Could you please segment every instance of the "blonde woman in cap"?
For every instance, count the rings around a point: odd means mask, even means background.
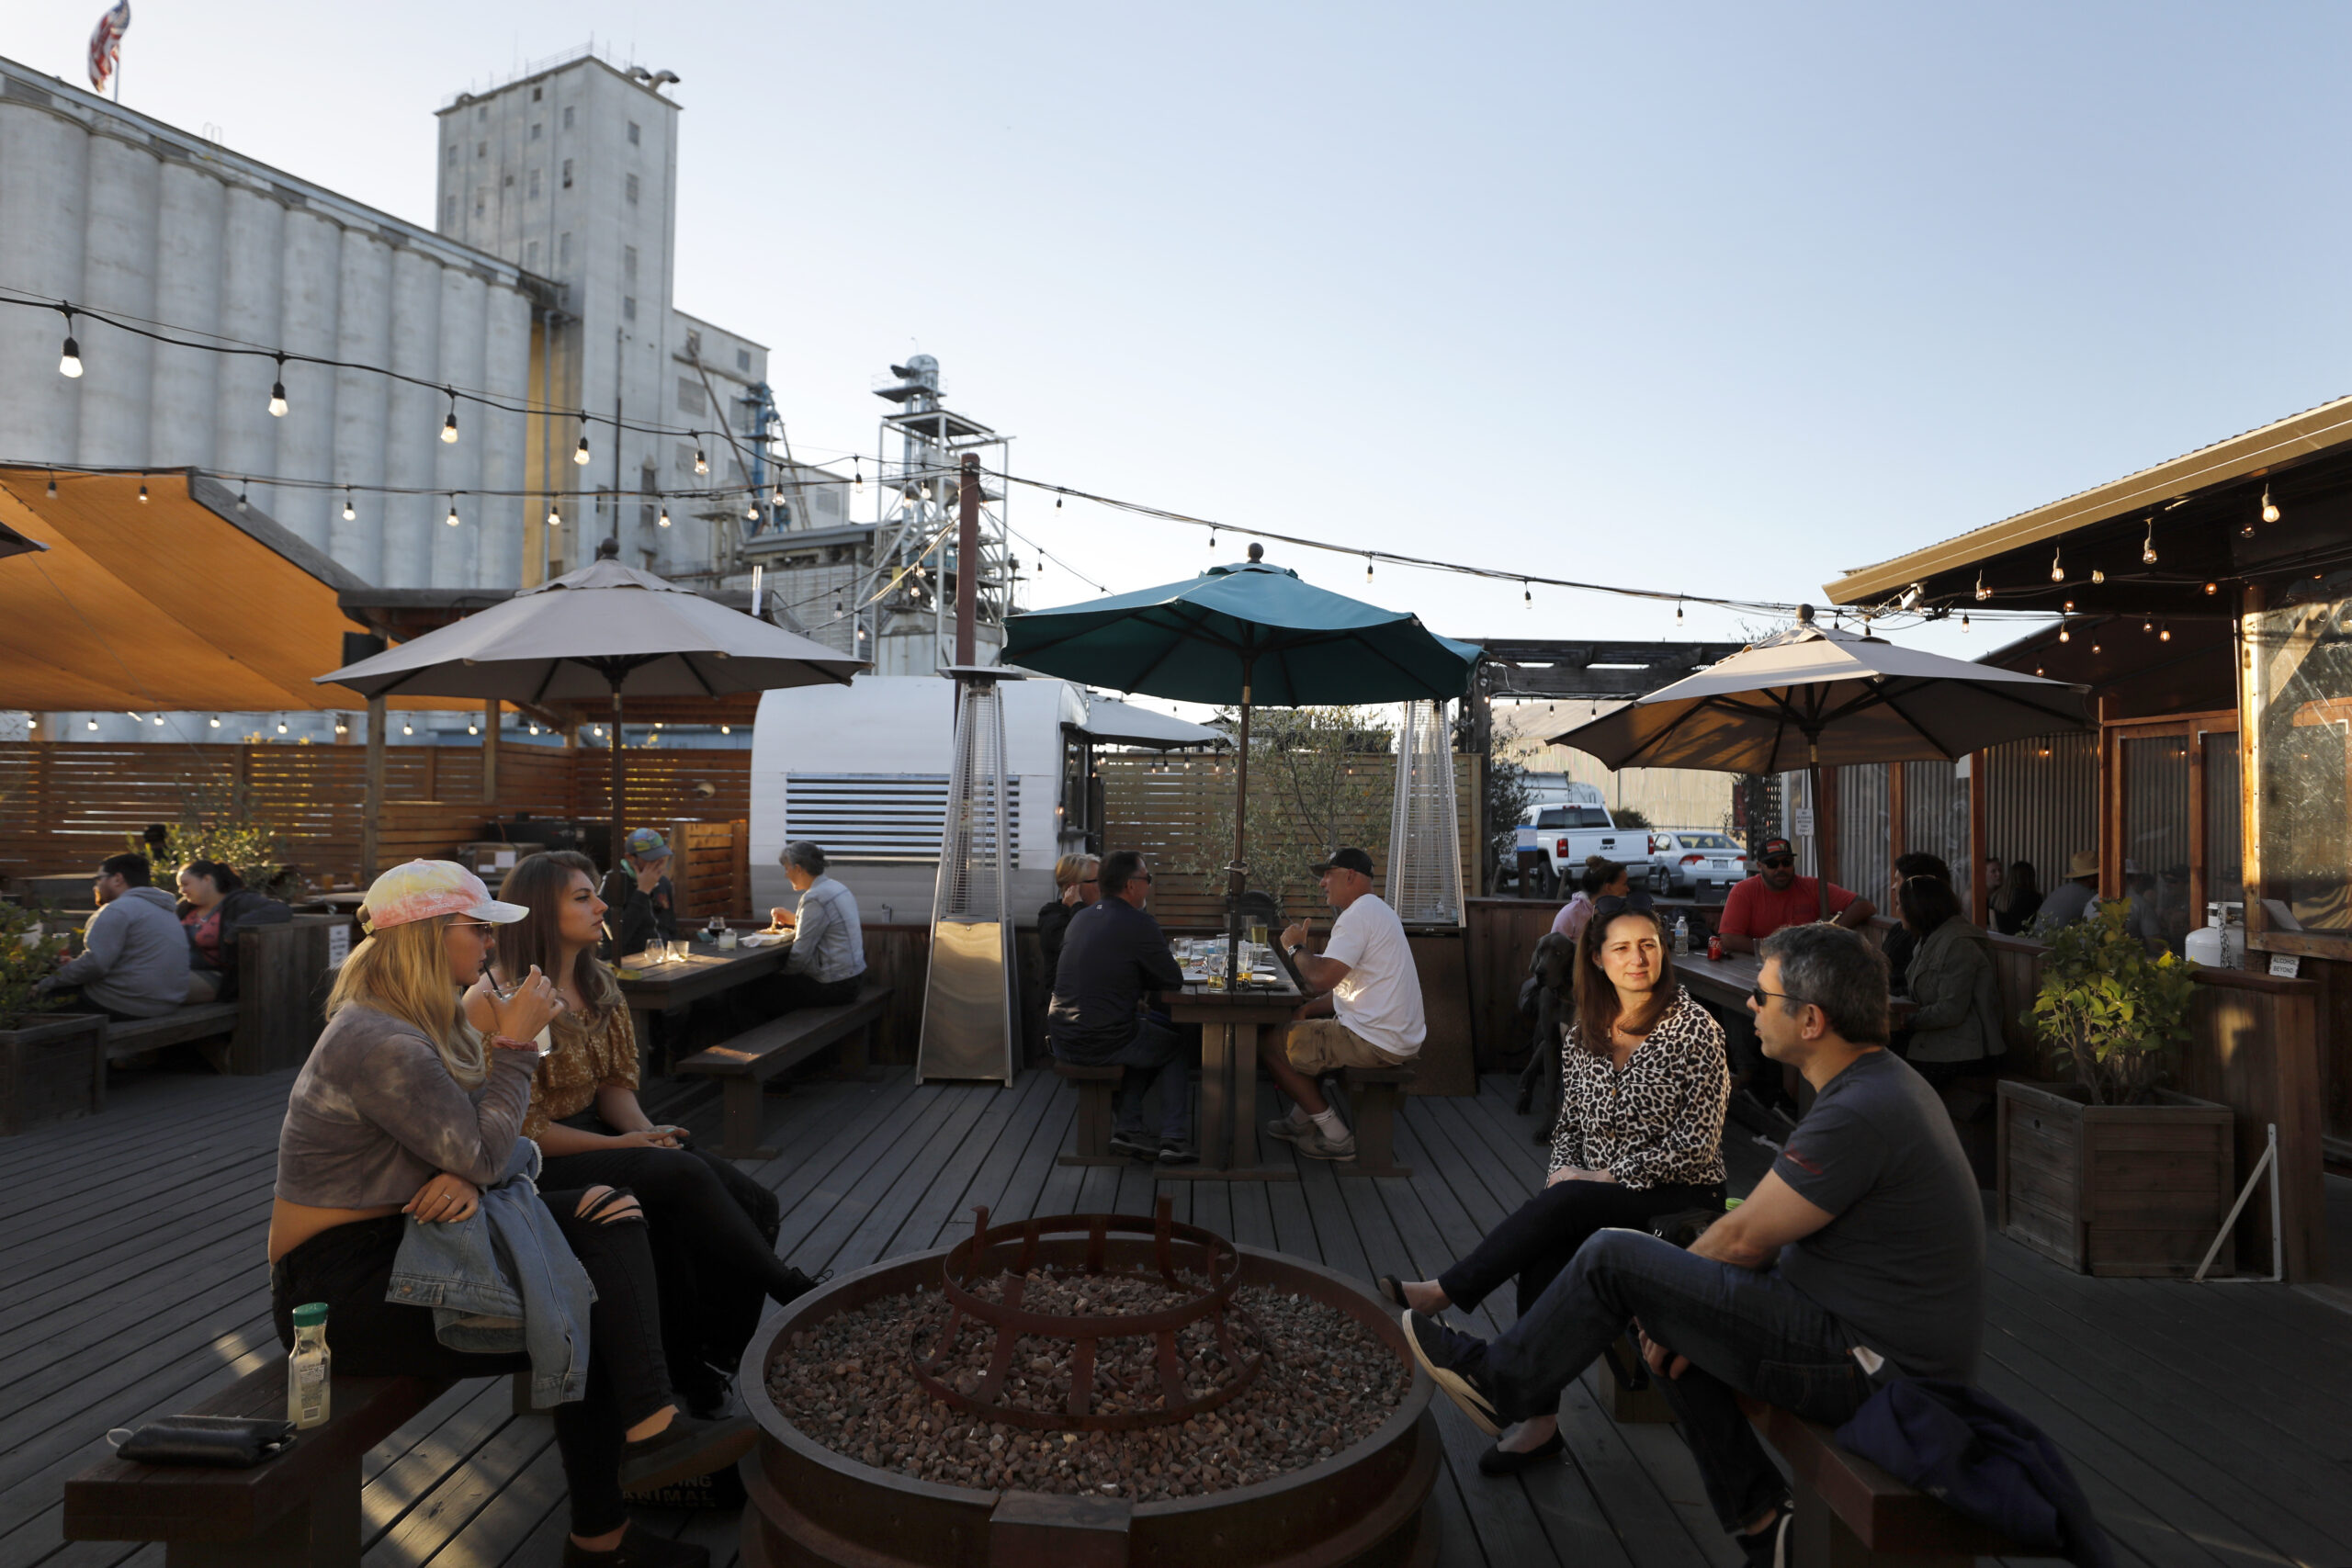
[[[492,900],[478,878],[451,863],[415,861],[379,876],[359,913],[369,933],[344,963],[327,1004],[329,1021],[295,1083],[281,1133],[268,1246],[274,1314],[280,1340],[291,1348],[294,1306],[324,1303],[338,1367],[356,1375],[489,1376],[528,1368],[527,1356],[469,1354],[442,1345],[431,1307],[387,1301],[388,1282],[408,1224],[463,1223],[479,1210],[481,1190],[501,1180],[516,1143],[540,1055],[533,1040],[560,1009],[555,987],[536,965],[503,995],[484,974],[494,928],[523,919],[524,908]],[[567,1566],[701,1568],[707,1551],[630,1528],[621,1489],[707,1472],[746,1451],[752,1436],[747,1424],[697,1422],[672,1404],[644,1219],[627,1190],[596,1187],[539,1195],[595,1290],[584,1398],[554,1408],[555,1434],[571,1491],[571,1533],[562,1556]],[[478,1034],[460,1028],[459,1007]]]

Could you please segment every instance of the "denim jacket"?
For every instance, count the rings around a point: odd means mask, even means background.
[[[589,1357],[589,1310],[595,1292],[536,1190],[541,1152],[532,1140],[517,1138],[501,1182],[481,1191],[479,1213],[463,1222],[423,1224],[411,1217],[395,1258],[386,1300],[433,1308],[437,1339],[451,1349],[480,1354],[529,1353],[533,1407],[542,1409],[582,1399]]]

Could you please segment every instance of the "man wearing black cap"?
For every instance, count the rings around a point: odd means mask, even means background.
[[[1735,886],[1728,894],[1717,930],[1726,952],[1753,953],[1763,939],[1787,926],[1813,923],[1820,918],[1823,903],[1819,880],[1796,874],[1794,849],[1786,838],[1766,839],[1758,854],[1758,873]],[[1851,929],[1863,927],[1877,911],[1872,902],[1834,884],[1828,885],[1826,907],[1837,924]]]
[[[1269,1030],[1261,1035],[1261,1057],[1278,1086],[1295,1102],[1291,1112],[1266,1124],[1269,1135],[1292,1142],[1307,1157],[1349,1161],[1356,1155],[1352,1134],[1318,1090],[1317,1076],[1347,1066],[1392,1067],[1413,1060],[1423,1043],[1425,1022],[1418,975],[1400,919],[1372,889],[1374,863],[1364,850],[1344,846],[1314,869],[1337,915],[1323,954],[1313,953],[1306,924],[1294,923],[1279,938],[1304,981],[1319,993],[1297,1010],[1286,1030]]]

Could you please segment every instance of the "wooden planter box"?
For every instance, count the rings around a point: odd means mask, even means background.
[[[20,1028],[0,1030],[0,1136],[12,1135],[39,1125],[91,1115],[103,1109],[106,1080],[105,1019],[97,1014],[35,1014]]]
[[[2003,1234],[2078,1271],[2101,1276],[2191,1276],[2223,1223],[2234,1196],[2233,1113],[2228,1106],[2162,1090],[2156,1103],[2139,1106],[2094,1106],[2080,1085],[2002,1080],[1998,1086],[1998,1222]],[[2225,1242],[2214,1267],[2224,1273],[2233,1268],[2233,1245]]]

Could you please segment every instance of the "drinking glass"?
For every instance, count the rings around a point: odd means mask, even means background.
[[[1268,927],[1263,921],[1252,921],[1249,926],[1247,931],[1247,941],[1262,949],[1268,945]]]
[[[1202,967],[1205,979],[1213,988],[1222,987],[1226,970],[1227,953],[1221,945],[1212,947],[1203,957]]]

